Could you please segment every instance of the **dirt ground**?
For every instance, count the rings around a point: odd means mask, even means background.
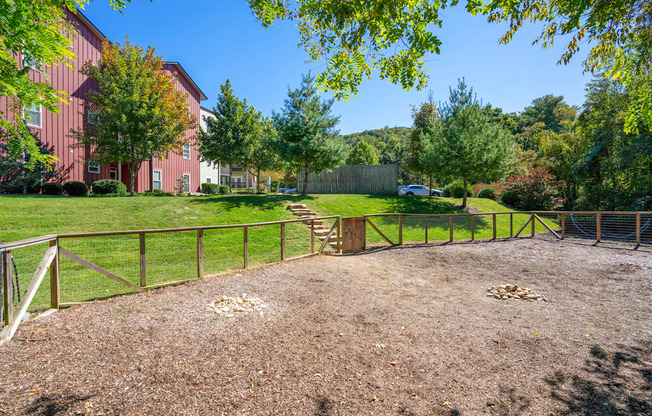
[[[570,240],[560,242],[541,238],[447,245],[409,246],[378,250],[356,255],[314,257],[201,282],[80,305],[21,326],[14,340],[0,348],[0,414],[19,415],[89,414],[96,415],[519,415],[652,415],[652,250],[610,246],[595,247]],[[263,311],[226,317],[204,310],[207,302],[243,293],[260,298],[268,305]],[[551,301],[495,300],[486,296],[488,287],[511,282],[534,289]]]

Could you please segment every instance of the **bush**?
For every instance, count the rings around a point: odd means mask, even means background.
[[[229,186],[225,185],[220,185],[219,188],[219,194],[228,194],[229,192]]]
[[[463,182],[458,180],[451,183],[444,188],[443,193],[443,197],[463,198],[464,187]],[[470,185],[467,184],[467,197],[473,197],[474,195],[473,191]]]
[[[272,181],[270,185],[270,191],[273,193],[275,193],[279,191],[279,181]]]
[[[171,192],[167,192],[160,189],[154,189],[153,191],[149,190],[142,193],[139,195],[146,196],[173,196],[175,195]]]
[[[63,187],[61,184],[57,183],[45,183],[41,185],[41,190],[43,194],[48,195],[62,195],[63,191]]]
[[[87,196],[89,191],[88,187],[85,183],[76,181],[70,181],[63,184],[63,189],[66,194],[70,196]]]
[[[497,194],[496,190],[492,187],[488,186],[486,186],[479,191],[477,195],[478,198],[482,198],[495,200],[497,195]]]
[[[126,185],[119,181],[115,180],[108,179],[104,179],[93,182],[92,189],[94,194],[103,195],[125,196],[127,194],[127,190]]]
[[[218,194],[220,190],[220,185],[213,183],[202,183],[201,186],[201,192],[205,194]]]
[[[559,197],[561,191],[562,183],[556,180],[556,178],[548,172],[547,168],[543,167],[538,167],[531,170],[528,175],[520,176],[516,176],[508,179],[501,197],[501,201],[505,204],[517,209],[526,211],[537,210],[551,210],[556,208],[563,203],[563,199]]]

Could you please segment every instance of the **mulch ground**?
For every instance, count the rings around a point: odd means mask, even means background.
[[[463,244],[399,247],[368,252],[362,255],[320,256],[236,274],[204,283],[195,283],[80,305],[20,326],[14,340],[0,348],[0,414],[21,415],[87,414],[98,415],[488,415],[651,415],[652,407],[652,250],[612,246],[595,247],[570,240],[559,242],[541,238]],[[259,311],[227,317],[204,310],[208,302],[244,293],[262,299],[268,307]],[[488,287],[508,283],[529,287],[551,301],[496,300],[486,296]]]

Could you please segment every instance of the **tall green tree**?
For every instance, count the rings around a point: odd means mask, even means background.
[[[422,142],[425,132],[434,132],[440,121],[438,110],[433,98],[432,93],[430,93],[427,101],[412,109],[412,115],[414,122],[414,128],[410,134],[406,166],[409,170],[418,175],[420,181],[421,175],[426,174],[429,179],[429,186],[432,188],[433,175],[429,165],[425,164],[422,158],[422,153],[424,145]]]
[[[514,142],[511,136],[500,123],[492,123],[488,112],[482,106],[473,93],[472,89],[468,88],[462,79],[456,89],[451,88],[449,101],[439,106],[441,123],[425,130],[421,135],[422,149],[420,163],[431,173],[442,179],[458,179],[464,182],[464,191],[462,207],[466,208],[467,198],[467,184],[477,182],[489,182],[501,179],[508,173],[513,160]]]
[[[258,136],[255,141],[248,165],[252,167],[256,173],[256,191],[260,193],[260,176],[262,171],[273,171],[281,168],[282,164],[274,147],[274,141],[276,134],[274,127],[270,119],[264,117],[259,120]]]
[[[234,165],[241,164],[246,168],[250,167],[251,156],[255,146],[256,140],[260,138],[260,115],[253,106],[248,105],[246,99],[240,100],[234,93],[229,78],[224,85],[220,85],[221,90],[216,105],[213,109],[215,117],[205,118],[207,126],[207,131],[200,131],[198,134],[199,150],[203,160],[216,164],[220,163],[229,165],[229,190],[232,191],[232,170]]]
[[[526,129],[540,123],[542,129],[549,130],[555,133],[559,133],[570,130],[577,114],[578,108],[574,106],[570,106],[564,102],[564,96],[545,95],[532,101],[531,105],[527,107],[520,114],[518,118],[518,123],[517,132],[521,133]]]
[[[379,159],[374,147],[363,140],[359,140],[353,148],[349,154],[345,164],[350,165],[375,165],[379,163]]]
[[[118,42],[114,45],[107,41],[103,44],[102,55],[96,67],[89,60],[80,71],[96,82],[99,88],[88,92],[86,106],[94,115],[94,123],[81,130],[72,131],[72,135],[77,138],[76,146],[91,149],[91,160],[101,163],[120,162],[128,167],[131,179],[130,192],[133,197],[135,180],[144,160],[167,157],[169,151],[182,151],[182,146],[188,141],[183,137],[186,130],[196,128],[197,118],[192,114],[187,101],[188,94],[175,89],[173,76],[163,68],[162,58],[155,55],[155,48],[149,47],[145,50],[141,47],[133,44],[127,39],[124,44]]]
[[[344,145],[335,128],[339,122],[339,117],[331,115],[331,108],[334,100],[321,100],[314,84],[314,78],[308,75],[303,77],[301,86],[295,90],[290,89],[283,108],[280,113],[274,115],[274,122],[278,135],[275,145],[280,158],[290,169],[301,172],[304,176],[303,187],[301,191],[303,195],[307,194],[309,173],[317,174],[335,168],[345,161],[345,152]]]
[[[424,59],[428,54],[440,52],[441,41],[435,33],[445,22],[441,12],[446,8],[457,5],[459,0],[300,0],[293,2],[282,0],[247,0],[255,15],[264,27],[270,27],[277,18],[294,20],[301,35],[301,45],[313,61],[325,61],[324,71],[318,75],[321,90],[332,90],[338,98],[348,98],[351,93],[357,94],[359,85],[374,73],[406,89],[422,89],[428,84]],[[607,69],[613,78],[621,80],[636,97],[628,110],[629,121],[626,128],[634,128],[639,120],[649,127],[652,123],[652,0],[616,0],[612,1],[592,0],[495,0],[489,1],[467,0],[466,9],[472,15],[486,15],[489,22],[508,23],[508,31],[499,39],[502,44],[509,43],[520,28],[529,23],[543,26],[534,42],[546,48],[561,37],[567,42],[565,51],[557,62],[565,65],[582,47],[590,49],[584,62],[584,70],[596,73]]]
[[[10,110],[5,113],[0,111],[0,130],[5,130],[6,150],[11,158],[19,158],[25,151],[31,155],[25,168],[30,169],[38,163],[49,165],[56,159],[52,154],[39,154],[39,147],[25,125],[23,108],[30,105],[40,105],[54,113],[59,113],[58,104],[68,104],[66,92],[55,90],[51,85],[49,76],[45,69],[53,65],[63,64],[73,69],[75,56],[72,50],[75,34],[74,26],[66,19],[66,10],[75,13],[78,7],[82,9],[90,0],[14,0],[0,2],[0,95],[8,100]],[[121,11],[129,0],[110,0],[111,7]],[[34,78],[30,77],[30,70],[36,70],[41,76]]]

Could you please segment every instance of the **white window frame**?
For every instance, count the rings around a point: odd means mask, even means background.
[[[118,169],[114,167],[111,167],[110,170],[110,179],[115,180],[117,180],[118,176]]]
[[[154,175],[152,179],[152,185],[154,189],[162,189],[162,170],[153,170],[153,173]],[[155,179],[155,175],[158,171],[159,175],[159,179],[158,181]],[[156,183],[158,182],[158,187],[157,187]]]
[[[184,173],[182,176],[184,185],[183,192],[189,193],[190,191],[190,174]],[[187,182],[186,180],[187,177]]]
[[[206,183],[212,183],[212,178],[210,177],[206,177]]]
[[[87,168],[89,173],[93,173],[98,174],[100,173],[100,165],[99,163],[95,161],[89,160],[87,163],[88,168]]]
[[[25,121],[28,126],[33,127],[42,128],[42,106],[38,105],[30,104],[29,106],[25,106],[24,111]],[[35,114],[38,114],[38,124],[33,122]]]
[[[183,159],[190,159],[190,145],[189,143],[185,143],[184,145],[183,143]]]

